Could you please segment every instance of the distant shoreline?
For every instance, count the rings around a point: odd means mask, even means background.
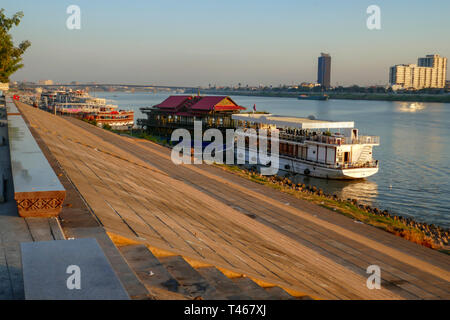
[[[382,101],[414,102],[427,102],[450,103],[450,94],[442,94],[438,95],[426,94],[388,94],[366,93],[327,93],[329,99],[344,100],[359,100]],[[207,90],[203,93],[212,94],[223,94],[228,95],[249,96],[270,97],[274,97],[297,98],[301,93],[295,93],[255,92],[224,91],[214,90]],[[306,93],[312,95],[318,95],[321,93]]]

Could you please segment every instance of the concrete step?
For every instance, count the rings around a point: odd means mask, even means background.
[[[286,292],[286,291],[279,287],[264,288],[260,286],[248,277],[241,277],[239,278],[235,278],[231,280],[244,291],[251,299],[258,300],[294,300],[297,299]]]
[[[166,268],[148,249],[145,245],[128,245],[119,247],[119,250],[131,268],[138,277],[141,282],[152,291],[152,288],[156,288],[184,295],[187,294],[178,281],[168,272]],[[156,291],[161,292],[161,290]]]
[[[237,285],[231,279],[227,277],[220,271],[214,267],[202,267],[196,269],[198,273],[206,279],[210,283],[214,286],[218,293],[219,293],[225,297],[224,299],[233,300],[250,300],[252,296],[250,296]]]
[[[182,256],[173,256],[157,258],[145,245],[128,245],[118,247],[120,252],[139,279],[157,299],[178,299],[186,298],[190,299],[199,298],[206,300],[222,299],[227,300],[290,300],[295,298],[279,287],[263,288],[249,278],[245,277],[230,279],[214,266],[193,268]]]
[[[266,300],[270,299],[270,295],[268,291],[267,291],[263,288],[247,277],[241,277],[239,278],[233,278],[232,281],[244,292],[253,299],[256,300]]]
[[[226,296],[216,289],[214,284],[206,279],[196,270],[180,256],[172,256],[170,257],[165,257],[159,258],[160,261],[168,271],[181,285],[186,292],[193,298],[209,300],[216,299],[226,299]]]
[[[269,294],[271,300],[293,300],[297,299],[286,292],[286,291],[279,287],[270,287],[272,288],[267,288],[263,289]]]

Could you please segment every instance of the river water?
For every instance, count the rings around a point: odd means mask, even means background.
[[[402,215],[412,217],[419,221],[437,224],[449,228],[450,220],[450,104],[344,100],[312,101],[286,98],[231,96],[234,101],[251,111],[255,103],[257,111],[266,111],[276,114],[306,117],[313,114],[317,119],[355,121],[355,125],[359,130],[361,135],[380,135],[381,145],[374,148],[373,155],[380,162],[380,170],[376,175],[360,181],[334,181],[301,176],[295,178],[298,182],[302,182],[322,188],[325,192],[336,194],[343,198],[355,198],[361,202]],[[151,106],[164,100],[170,94],[158,93],[103,93],[96,93],[96,96],[110,99],[121,107],[135,109],[135,118],[142,118],[139,108],[145,106]]]

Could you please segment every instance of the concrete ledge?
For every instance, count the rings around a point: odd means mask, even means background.
[[[21,115],[17,114],[18,110],[10,98],[8,96],[5,103],[8,110],[8,127],[12,175],[14,187],[14,198],[16,201],[19,215],[23,217],[44,217],[57,216],[60,212],[65,198],[66,192],[38,145]]]

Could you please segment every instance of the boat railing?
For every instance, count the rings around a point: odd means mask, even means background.
[[[332,169],[347,169],[370,168],[378,168],[378,164],[379,164],[378,160],[372,160],[361,162],[356,162],[334,163],[328,163],[316,161],[301,157],[296,157],[292,155],[284,154],[279,153],[281,154],[277,155],[291,160],[298,161],[302,161],[308,163],[312,165],[324,167]],[[245,152],[252,152],[256,154],[258,153],[258,149],[253,147],[245,147]],[[270,151],[268,155],[272,156]]]
[[[364,168],[377,168],[378,166],[378,160],[372,160],[370,161],[361,162],[353,163],[348,163],[340,164],[339,167],[345,169]]]
[[[346,144],[379,144],[380,142],[380,137],[378,136],[359,136],[358,138],[352,139],[350,137],[346,137]]]
[[[294,134],[280,133],[279,136],[280,140],[287,140],[296,142],[313,141],[320,143],[335,145],[354,144],[379,144],[381,139],[377,136],[361,136],[353,139],[349,137],[340,136],[316,135],[298,135]]]

